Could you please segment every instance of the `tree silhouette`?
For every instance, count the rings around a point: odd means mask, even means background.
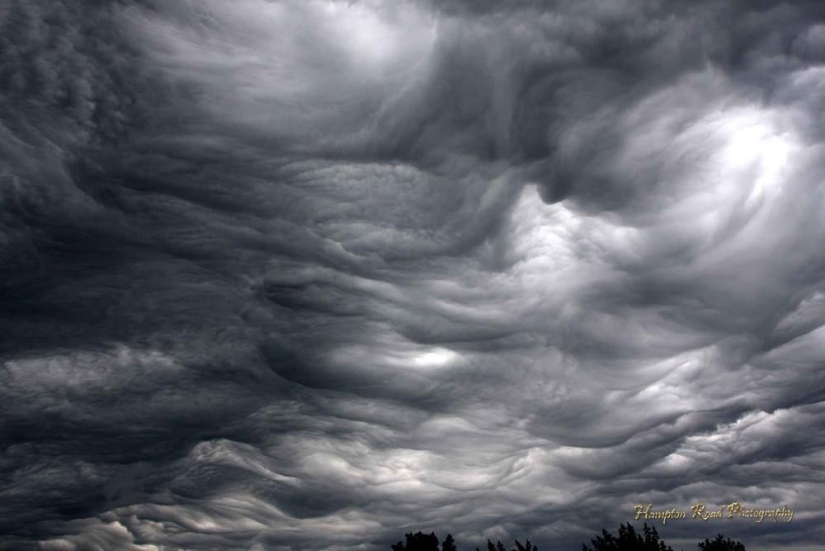
[[[738,541],[734,541],[729,538],[725,539],[722,534],[717,534],[716,538],[713,540],[706,539],[698,544],[699,549],[702,551],[746,551],[744,545]]]
[[[489,539],[488,538],[487,545],[488,551],[506,551],[506,549],[504,545],[499,541],[498,540],[496,544],[495,547]]]
[[[453,537],[448,533],[444,541],[442,542],[441,551],[458,551],[454,541]]]
[[[414,534],[411,533],[405,534],[406,544],[400,541],[393,545],[391,547],[393,551],[439,551],[439,540],[432,531],[430,534],[425,534],[420,531]]]
[[[583,544],[583,551],[674,551],[671,547],[665,544],[660,538],[654,526],[650,527],[645,523],[643,529],[643,533],[637,533],[633,526],[629,523],[626,525],[620,524],[618,538],[603,529],[602,536],[591,539],[593,550]]]
[[[538,547],[533,545],[529,540],[526,540],[525,545],[522,545],[517,539],[515,542],[517,548],[512,551],[538,551]],[[488,538],[487,545],[487,551],[507,551],[505,546],[498,540],[494,545]],[[475,551],[480,551],[477,547]]]
[[[519,541],[515,540],[516,547],[516,551],[538,551],[538,547],[534,545],[528,540],[526,540],[525,545],[521,545]]]
[[[586,545],[582,546],[583,551],[675,551],[662,540],[654,527],[644,524],[641,532],[637,532],[631,524],[620,524],[617,537],[610,533],[604,528],[601,535],[591,540],[592,549]],[[391,545],[392,551],[458,551],[456,543],[452,535],[448,533],[439,550],[439,540],[434,532],[427,534],[420,532],[405,534],[405,542],[400,541]],[[720,533],[712,540],[707,539],[698,543],[699,551],[747,551],[742,543],[726,538]],[[515,539],[515,548],[510,551],[539,551],[537,546],[526,540],[524,545]],[[488,539],[485,551],[508,551],[504,544],[499,541],[495,543]]]

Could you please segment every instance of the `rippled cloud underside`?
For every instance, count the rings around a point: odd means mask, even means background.
[[[825,540],[825,106],[825,5],[818,1],[509,1],[130,0],[110,1],[6,0],[0,11],[0,549],[163,550],[387,549],[407,531],[451,532],[462,548],[527,536],[543,549],[577,549],[601,530],[631,519],[637,502],[663,508],[739,502],[795,509],[794,522],[671,522],[659,531],[670,544],[694,548],[696,540],[722,531],[755,549],[813,550]]]

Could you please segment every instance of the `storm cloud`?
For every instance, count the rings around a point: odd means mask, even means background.
[[[0,543],[3,549],[152,550],[385,549],[408,531],[451,532],[461,548],[526,537],[544,549],[571,549],[632,517],[635,503],[652,503],[660,509],[735,502],[795,509],[792,523],[674,521],[658,530],[670,544],[688,548],[720,531],[755,549],[811,550],[825,540],[825,246],[825,5],[816,1],[410,1],[135,0],[74,2],[8,0],[0,6]]]

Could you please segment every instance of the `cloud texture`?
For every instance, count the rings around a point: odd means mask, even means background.
[[[0,548],[52,550],[385,549],[407,531],[449,532],[466,548],[493,539],[529,538],[543,548],[577,548],[602,529],[631,519],[635,503],[685,509],[697,501],[794,508],[793,523],[670,523],[660,532],[669,543],[688,547],[720,530],[756,549],[812,549],[825,540],[825,432],[825,186],[825,7],[821,2],[588,0],[547,2],[239,0],[70,2],[11,0],[0,8],[0,438]]]

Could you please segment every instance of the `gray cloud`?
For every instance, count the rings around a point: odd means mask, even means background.
[[[242,2],[12,2],[0,11],[0,328],[1,332],[0,547],[12,549],[381,549],[414,530],[452,532],[461,547],[526,536],[543,548],[576,546],[630,518],[636,502],[685,508],[698,501],[793,507],[796,518],[787,524],[669,522],[659,533],[685,549],[721,530],[753,549],[810,549],[821,541],[822,396],[823,257],[821,96],[825,42],[822,8],[817,2],[418,2]]]

